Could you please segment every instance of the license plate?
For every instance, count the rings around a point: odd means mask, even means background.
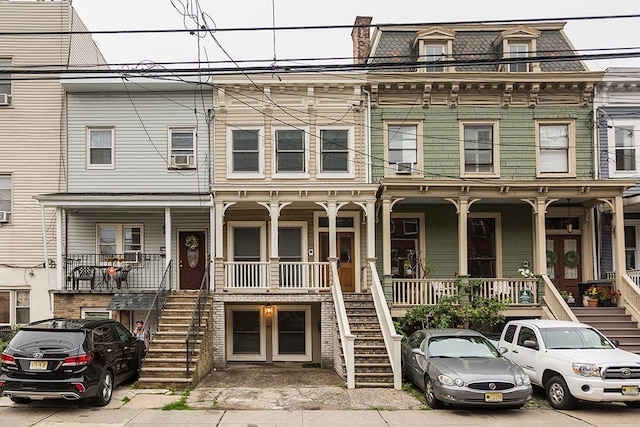
[[[622,386],[622,394],[625,395],[636,396],[639,394],[639,390],[638,386]]]
[[[46,370],[48,365],[47,361],[30,361],[30,369],[33,370]]]
[[[485,402],[489,402],[493,403],[502,402],[503,400],[503,394],[500,392],[486,392],[485,395]]]

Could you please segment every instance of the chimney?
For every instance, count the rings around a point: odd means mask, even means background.
[[[364,16],[357,16],[354,23],[354,27],[351,34],[353,45],[353,60],[354,64],[362,64],[366,62],[370,47],[370,25],[372,21],[372,17]]]

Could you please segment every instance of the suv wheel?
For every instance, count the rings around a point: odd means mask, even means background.
[[[98,394],[95,398],[95,402],[96,406],[106,406],[110,401],[112,396],[113,390],[113,376],[110,370],[105,369],[102,375],[98,391]]]
[[[549,403],[555,409],[566,410],[575,408],[578,400],[573,397],[564,380],[561,376],[554,376],[546,383],[546,392]]]

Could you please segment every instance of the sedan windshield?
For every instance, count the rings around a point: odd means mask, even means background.
[[[544,328],[540,330],[546,349],[610,349],[614,347],[607,339],[596,330],[589,328],[581,328],[570,327],[566,328]]]
[[[442,357],[471,358],[495,358],[500,356],[497,351],[489,341],[482,337],[474,336],[443,336],[441,337],[434,337],[429,340],[428,347],[428,356],[433,358]]]

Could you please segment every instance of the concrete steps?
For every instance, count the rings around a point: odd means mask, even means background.
[[[637,323],[633,321],[630,315],[626,314],[624,308],[618,307],[596,307],[592,308],[580,307],[572,307],[572,310],[580,322],[588,324],[602,332],[607,338],[619,341],[619,348],[634,353],[640,354],[640,330]]]

